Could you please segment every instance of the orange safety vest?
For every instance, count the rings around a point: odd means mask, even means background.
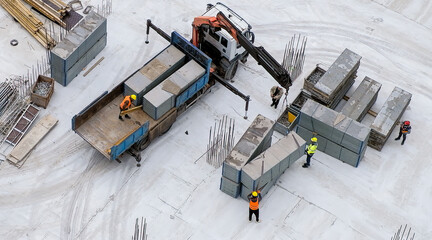
[[[255,202],[253,202],[251,198],[250,203],[249,205],[251,210],[258,210],[259,208],[259,203],[258,203],[259,201],[257,197]]]
[[[121,101],[120,108],[122,110],[124,110],[128,109],[131,105],[131,98],[130,96],[126,96],[122,102]]]

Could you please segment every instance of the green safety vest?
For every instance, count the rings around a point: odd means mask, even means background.
[[[317,149],[318,145],[317,143],[313,144],[309,144],[307,148],[307,152],[310,156],[310,154],[314,154]]]

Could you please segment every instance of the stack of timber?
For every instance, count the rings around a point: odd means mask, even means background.
[[[69,6],[65,3],[59,0],[25,0],[28,4],[48,18],[57,23],[68,31],[83,17],[77,13]]]
[[[341,113],[348,117],[360,122],[364,117],[375,102],[382,84],[366,76],[364,79],[356,89],[353,94],[349,99],[342,109]]]
[[[63,86],[67,86],[82,70],[85,67],[103,50],[107,43],[107,19],[94,12],[90,12],[73,30],[71,30],[61,42],[59,42],[55,48],[51,50],[51,76]]]
[[[385,103],[377,115],[374,121],[371,126],[371,131],[368,146],[380,151],[389,137],[394,128],[398,125],[401,117],[405,111],[411,100],[412,94],[400,88],[395,87]]]
[[[7,11],[40,43],[47,49],[52,49],[56,44],[53,38],[47,34],[47,32],[42,23],[30,10],[25,7],[23,3],[19,0],[0,0],[0,5]]]
[[[361,56],[355,53],[348,49],[345,49],[342,53],[336,60],[315,84],[311,89],[309,85],[307,87],[311,93],[313,98],[314,99],[330,108],[334,109],[339,103],[350,87],[354,84],[356,76],[357,69],[359,68]],[[319,71],[322,72],[322,69]],[[319,76],[319,73],[316,75]]]
[[[205,74],[205,69],[201,66],[194,60],[191,60],[167,78],[154,88],[144,95],[143,100],[143,110],[148,114],[154,119],[157,120],[172,108],[177,105],[176,102],[177,97],[185,90]]]
[[[182,66],[183,66],[186,60],[186,55],[178,49],[173,45],[170,45],[133,74],[126,81],[124,85],[124,96],[131,95],[136,95],[136,99],[133,103],[135,106],[142,105],[143,100],[143,96],[177,70]]]
[[[249,193],[256,190],[260,190],[262,196],[265,196],[271,188],[285,171],[285,170],[302,156],[304,155],[304,150],[307,142],[294,132],[290,132],[289,134],[274,144],[265,151],[248,163],[242,168],[241,179],[241,197],[246,200]]]
[[[236,198],[240,195],[241,185],[241,170],[247,163],[256,157],[265,150],[270,147],[273,130],[274,121],[271,120],[259,114],[254,120],[251,125],[237,143],[223,163],[222,174],[220,185],[220,190],[233,197]]]
[[[323,152],[352,166],[357,167],[359,163],[362,159],[365,153],[370,132],[370,128],[348,117],[310,99],[309,99],[304,105],[301,111],[296,131],[302,138],[308,141],[315,135],[318,139],[318,150]]]

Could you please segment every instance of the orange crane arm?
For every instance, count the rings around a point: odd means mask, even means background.
[[[209,16],[201,16],[195,17],[193,22],[192,24],[193,28],[192,39],[192,44],[198,47],[199,43],[199,31],[201,26],[204,25],[208,25],[213,28],[222,28],[229,32],[238,43],[237,34],[237,32],[232,26],[229,22],[224,21],[224,18],[220,18],[218,13],[217,17]]]

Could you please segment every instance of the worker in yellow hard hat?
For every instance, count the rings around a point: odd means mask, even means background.
[[[249,202],[249,221],[250,223],[252,219],[252,215],[254,214],[256,218],[256,222],[260,222],[259,217],[259,201],[261,201],[262,196],[261,198],[260,190],[259,190],[251,192],[248,196]]]
[[[304,168],[308,168],[310,165],[310,161],[313,155],[316,151],[318,146],[317,139],[316,137],[312,137],[311,139],[311,143],[307,146],[305,150],[305,154],[307,154],[306,164],[305,162],[302,167]]]
[[[123,119],[121,115],[121,112],[126,110],[129,109],[132,103],[132,101],[136,100],[136,95],[130,95],[126,96],[119,106],[120,108],[120,110],[119,119],[123,121]],[[125,117],[128,119],[130,119],[130,116],[127,114],[125,114]]]

